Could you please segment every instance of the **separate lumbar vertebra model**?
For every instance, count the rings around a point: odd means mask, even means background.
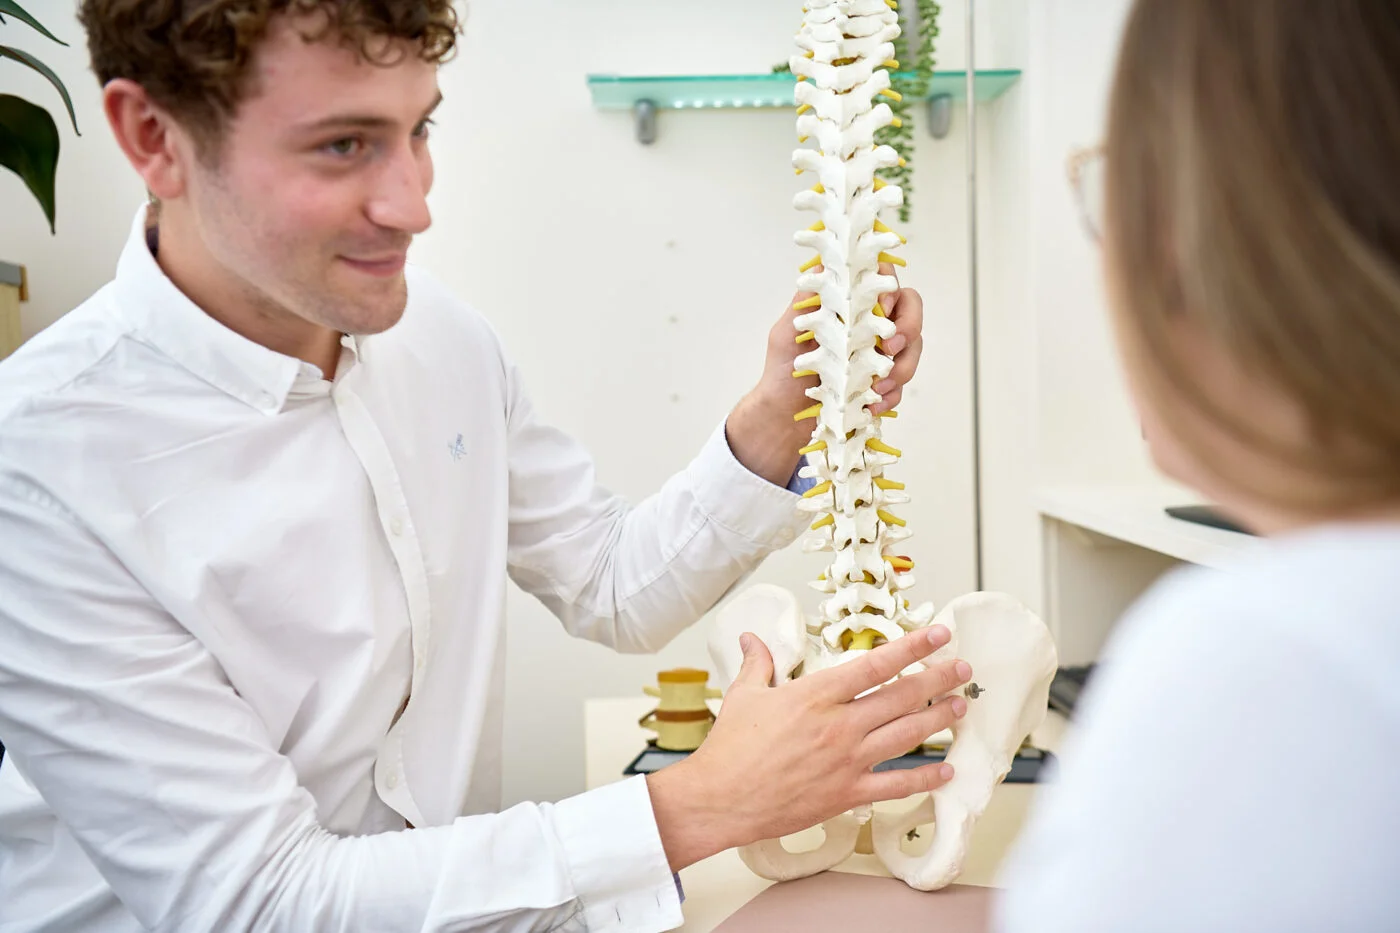
[[[894,363],[880,348],[896,329],[878,299],[897,288],[897,279],[881,273],[881,263],[905,264],[891,253],[904,240],[879,220],[880,211],[901,205],[901,190],[878,179],[876,171],[902,163],[897,151],[874,143],[875,132],[897,120],[883,98],[898,99],[890,84],[894,40],[900,32],[894,0],[809,0],[791,69],[797,75],[798,136],[818,143],[793,155],[798,173],[814,175],[818,183],[795,198],[796,208],[817,213],[818,221],[795,238],[817,252],[802,269],[797,287],[814,295],[798,304],[797,342],[809,349],[797,358],[795,378],[818,378],[807,394],[814,403],[794,417],[815,422],[801,475],[815,482],[800,506],[815,517],[803,549],[832,555],[814,587],[823,594],[815,620],[807,621],[795,595],[778,586],[757,585],[736,596],[718,615],[709,646],[722,678],[730,682],[742,663],[737,639],[746,630],[761,636],[773,654],[776,683],[846,662],[921,626],[943,623],[954,636],[927,664],[957,657],[969,660],[977,683],[966,690],[969,712],[954,728],[948,758],[956,777],[907,814],[884,814],[865,806],[824,823],[826,841],[817,850],[792,854],[774,839],[741,848],[740,855],[755,873],[774,880],[792,880],[834,867],[855,851],[869,822],[868,845],[898,878],[927,891],[946,886],[960,873],[972,829],[1025,738],[1042,720],[1056,661],[1053,643],[1043,623],[1008,595],[976,592],[950,603],[935,619],[932,604],[913,605],[903,594],[914,584],[913,561],[894,551],[911,534],[893,509],[908,500],[903,485],[884,476],[901,454],[882,440],[881,420],[866,407],[880,400],[872,385],[888,375]],[[934,820],[933,845],[917,857],[900,848],[909,830]]]

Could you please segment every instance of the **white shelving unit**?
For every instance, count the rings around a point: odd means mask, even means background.
[[[1185,563],[1223,569],[1259,543],[1257,538],[1176,519],[1164,514],[1167,506],[1194,504],[1201,501],[1190,492],[1172,487],[1065,486],[1042,489],[1035,504],[1041,516],[1046,620],[1056,638],[1062,665],[1086,664],[1095,661],[1116,620],[1163,574]]]

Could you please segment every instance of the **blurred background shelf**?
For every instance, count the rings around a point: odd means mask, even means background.
[[[1171,483],[1125,484],[1090,483],[1041,487],[1033,499],[1041,520],[1042,550],[1042,615],[1055,637],[1061,666],[1093,665],[1120,619],[1165,575],[1191,564],[1226,572],[1260,546],[1261,539],[1168,516],[1167,507],[1199,504],[1205,501],[1199,494]]]
[[[604,110],[629,110],[645,100],[658,109],[755,108],[777,108],[794,106],[795,77],[789,73],[764,74],[645,76],[589,75],[587,80],[594,106]],[[976,70],[973,77],[977,101],[989,101],[1001,95],[1020,78],[1020,69]],[[965,100],[966,72],[960,71],[935,71],[926,98],[947,96],[953,100]],[[909,72],[896,72],[892,77],[907,79],[914,76]]]

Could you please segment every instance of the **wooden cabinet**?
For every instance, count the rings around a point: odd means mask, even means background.
[[[16,350],[22,341],[20,315],[20,303],[27,300],[27,285],[24,267],[0,261],[0,360]]]

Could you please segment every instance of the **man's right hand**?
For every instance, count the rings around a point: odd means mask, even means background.
[[[901,798],[940,787],[952,777],[951,766],[932,764],[913,769],[872,772],[872,766],[910,751],[930,735],[947,728],[967,711],[964,698],[945,695],[970,679],[972,671],[964,661],[947,661],[868,693],[949,642],[950,634],[942,625],[916,631],[844,664],[774,687],[771,655],[757,636],[744,635],[744,664],[726,694],[721,712],[705,744],[684,760],[647,777],[660,836],[673,872],[727,848],[797,832],[862,804]]]

